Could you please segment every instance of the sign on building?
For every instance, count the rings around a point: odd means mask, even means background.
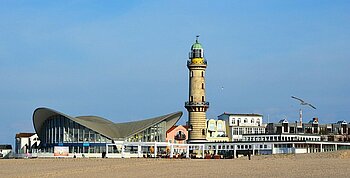
[[[69,147],[65,146],[55,146],[54,149],[54,156],[68,156],[69,152]]]

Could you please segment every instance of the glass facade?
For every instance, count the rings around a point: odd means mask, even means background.
[[[132,142],[140,142],[138,141],[145,142],[165,142],[166,140],[166,122],[164,121],[150,127],[145,130],[135,134],[131,137],[127,138],[127,141]]]
[[[75,122],[65,117],[60,115],[55,115],[57,116],[53,116],[46,120],[43,126],[40,138],[43,144],[44,150],[42,151],[49,152],[53,152],[54,146],[69,146],[69,153],[100,153],[105,152],[106,147],[106,143],[112,143],[112,140],[98,133]]]
[[[101,153],[106,152],[106,144],[114,142],[105,136],[78,123],[61,115],[55,115],[45,120],[45,121],[41,129],[40,136],[42,152],[46,152],[53,153],[55,146],[65,146],[69,147],[69,153]],[[135,142],[166,142],[166,121],[161,122],[156,124],[127,138],[119,138],[124,141]],[[112,152],[117,154],[118,150],[117,147],[112,147]]]

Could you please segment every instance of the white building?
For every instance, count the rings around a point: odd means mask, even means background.
[[[226,122],[226,128],[228,136],[230,141],[238,141],[242,140],[242,135],[245,134],[264,134],[265,132],[266,124],[262,123],[263,116],[259,114],[236,114],[224,113],[218,116],[218,120],[222,120]]]
[[[0,145],[0,158],[8,158],[8,157],[12,151],[12,146],[10,145]]]
[[[16,154],[22,154],[31,153],[35,153],[40,143],[40,141],[36,133],[18,133],[15,138],[16,140],[15,146],[15,150]]]
[[[277,154],[289,154],[322,152],[335,151],[339,149],[350,149],[350,143],[344,142],[326,142],[320,141],[321,139],[320,135],[304,134],[259,134],[257,135],[243,135],[242,141],[232,142],[212,142],[204,143],[206,151],[211,154],[219,154],[224,156],[228,156],[232,158],[232,156],[236,157],[239,155],[247,155],[249,151],[252,155]]]
[[[245,134],[247,135],[243,135],[242,141],[253,142],[270,142],[297,141],[321,141],[321,137],[320,135],[304,134]]]
[[[218,120],[211,119],[207,120],[207,138],[206,136],[207,141],[216,142],[225,142],[229,141],[229,138],[227,137],[226,128],[226,122],[222,120]]]

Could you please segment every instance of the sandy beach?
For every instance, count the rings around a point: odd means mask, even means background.
[[[0,177],[156,177],[250,177],[334,177],[338,176],[347,177],[350,161],[350,151],[340,151],[336,152],[306,154],[290,155],[279,155],[253,156],[252,160],[248,160],[246,156],[237,159],[219,160],[187,159],[105,159],[100,158],[62,159],[6,159],[0,160]]]

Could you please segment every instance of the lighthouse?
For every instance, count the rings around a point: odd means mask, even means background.
[[[207,66],[207,62],[204,56],[204,51],[202,47],[198,40],[199,36],[197,36],[195,43],[191,47],[189,54],[189,59],[187,62],[187,66],[189,70],[189,97],[187,102],[185,102],[185,107],[188,112],[188,130],[189,134],[188,142],[206,142],[206,112],[209,107],[209,102],[206,101],[205,88],[205,74]]]

